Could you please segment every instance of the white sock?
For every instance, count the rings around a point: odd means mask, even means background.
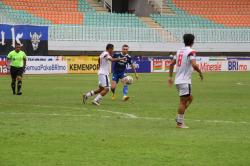
[[[94,100],[94,101],[99,102],[102,98],[102,97],[99,93]]]
[[[178,114],[177,117],[177,122],[183,124],[184,120],[184,114]]]
[[[85,95],[88,97],[93,96],[94,95],[94,91],[93,90],[89,92]]]

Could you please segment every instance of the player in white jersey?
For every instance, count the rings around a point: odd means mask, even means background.
[[[189,105],[193,102],[193,97],[191,93],[191,80],[193,69],[198,72],[201,80],[203,80],[203,76],[201,71],[196,63],[196,58],[195,60],[196,52],[196,51],[191,48],[193,46],[195,37],[191,34],[185,34],[183,37],[184,42],[185,46],[180,50],[178,50],[176,56],[174,57],[170,66],[169,77],[169,81],[170,87],[173,83],[173,79],[172,81],[173,74],[173,70],[176,63],[176,69],[175,84],[176,86],[180,97],[180,101],[178,110],[178,114],[176,120],[177,124],[177,128],[188,128],[188,127],[184,125],[184,114]]]
[[[86,103],[88,97],[92,96],[97,95],[95,99],[92,102],[92,104],[96,105],[100,105],[100,102],[103,96],[104,96],[109,92],[110,88],[110,82],[109,75],[111,68],[111,62],[114,62],[123,60],[126,58],[112,58],[112,55],[114,47],[112,44],[108,44],[106,47],[106,51],[105,51],[100,55],[99,60],[99,69],[98,73],[99,83],[99,88],[96,90],[92,90],[89,92],[83,95],[83,103]]]

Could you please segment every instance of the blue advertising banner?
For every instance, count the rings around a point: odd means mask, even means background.
[[[29,56],[44,55],[48,55],[48,27],[46,26],[41,26],[21,25],[14,25],[0,24],[0,55],[6,55],[11,51],[13,50],[16,44],[17,43],[21,45],[22,46],[22,50]]]
[[[133,59],[133,63],[135,67],[137,72],[140,73],[150,73],[151,71],[151,61],[146,61],[139,59]],[[124,72],[128,73],[132,73],[134,72],[131,67],[132,66],[128,65],[126,67],[126,71]],[[114,63],[112,63],[112,71],[113,73],[113,69]]]
[[[151,71],[151,61],[133,61],[133,63],[135,67],[137,72],[140,73],[150,73]],[[127,70],[127,73],[132,73],[134,72],[131,67],[132,66],[128,65],[126,66]]]

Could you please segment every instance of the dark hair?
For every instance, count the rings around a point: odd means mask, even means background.
[[[18,43],[15,43],[15,47],[18,46],[22,46]]]
[[[193,34],[184,34],[183,38],[185,45],[185,46],[189,46],[193,45],[195,37]]]
[[[125,47],[130,47],[126,44],[125,43],[122,47],[124,48]]]
[[[114,45],[112,44],[107,44],[106,49],[106,50],[111,49],[115,48],[114,47]]]

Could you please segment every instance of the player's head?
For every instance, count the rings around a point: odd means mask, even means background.
[[[128,54],[129,46],[126,44],[125,43],[122,47],[122,54],[124,55]]]
[[[194,43],[195,36],[192,34],[184,34],[183,38],[185,46],[189,46],[192,47]]]
[[[21,49],[21,45],[17,43],[15,45],[15,51],[18,53]]]
[[[107,44],[106,49],[107,53],[108,51],[110,55],[111,54],[113,53],[114,45],[112,44]]]

